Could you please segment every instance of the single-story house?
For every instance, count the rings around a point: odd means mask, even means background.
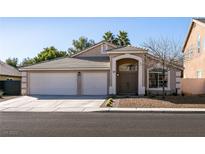
[[[21,68],[22,74],[22,81],[21,90],[23,95],[93,95],[126,94],[143,95],[147,92],[152,93],[158,93],[162,92],[162,70],[158,60],[147,52],[145,49],[131,46],[122,47],[118,47],[113,44],[103,41],[102,41],[85,50],[78,53],[70,57],[59,58],[52,60]],[[180,93],[180,86],[182,67],[180,66],[174,66],[173,69],[166,71],[166,87],[165,89],[167,93]],[[151,65],[147,65],[147,63],[154,63]]]
[[[5,95],[20,95],[21,93],[21,72],[20,72],[15,68],[1,61],[0,62],[0,90],[4,92]]]
[[[15,68],[5,63],[0,60],[0,81],[11,80],[21,80],[21,72],[20,72]]]

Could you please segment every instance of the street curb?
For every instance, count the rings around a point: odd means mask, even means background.
[[[101,109],[101,111],[95,111],[98,112],[116,112],[120,113],[118,112],[133,113],[205,113],[205,109],[197,108],[105,108]],[[106,110],[103,110],[104,109]]]
[[[200,108],[115,108],[111,107],[97,108],[91,108],[89,107],[83,108],[77,109],[79,108],[62,108],[62,110],[58,110],[61,108],[54,108],[56,109],[48,108],[50,109],[42,107],[33,108],[27,109],[29,108],[24,108],[19,110],[18,107],[15,111],[15,108],[10,107],[0,108],[0,113],[5,112],[53,112],[51,113],[58,112],[74,112],[85,113],[100,112],[119,113],[157,113],[205,113],[205,107],[204,109]]]

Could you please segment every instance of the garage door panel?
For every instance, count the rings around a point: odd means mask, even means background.
[[[30,76],[30,94],[49,95],[76,95],[77,89],[77,77],[76,73],[31,73]]]
[[[98,73],[94,72],[92,73],[83,73],[82,76],[82,87],[83,95],[107,95],[107,72],[102,72]]]

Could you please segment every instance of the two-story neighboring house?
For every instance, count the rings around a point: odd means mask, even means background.
[[[188,33],[183,46],[184,60],[184,73],[183,77],[184,77],[183,89],[182,89],[185,93],[198,94],[204,94],[205,92],[205,18],[195,18],[197,19],[193,19],[191,25],[190,25]]]

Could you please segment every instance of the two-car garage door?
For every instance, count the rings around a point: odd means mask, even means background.
[[[76,73],[30,73],[30,93],[31,95],[35,94],[42,95],[76,95],[77,89],[77,78]]]
[[[81,73],[81,77],[79,78],[78,79],[77,72],[65,72],[67,73],[57,72],[53,73],[49,72],[50,73],[30,73],[29,78],[29,84],[30,94],[33,95],[78,95],[79,90],[81,95],[106,95],[107,93],[107,72],[85,72]]]

